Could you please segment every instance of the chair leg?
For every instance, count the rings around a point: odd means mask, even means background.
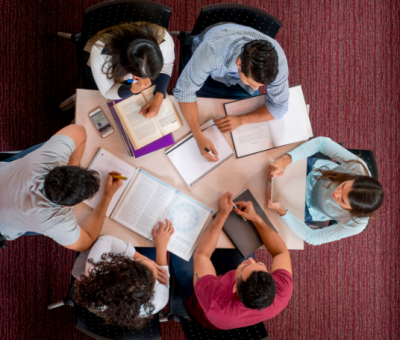
[[[72,108],[75,107],[76,95],[76,93],[65,100],[61,103],[60,104],[60,109],[63,111],[67,111]]]
[[[61,32],[57,32],[57,36],[71,40],[71,36],[72,34]]]
[[[48,309],[49,310],[57,308],[64,305],[64,301],[62,300],[60,301],[59,301],[55,303],[51,304],[47,307]]]

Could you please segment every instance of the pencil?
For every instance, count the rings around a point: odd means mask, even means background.
[[[127,180],[127,177],[117,175],[111,174],[112,177],[116,179]]]

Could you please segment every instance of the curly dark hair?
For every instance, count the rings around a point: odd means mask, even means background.
[[[241,277],[238,281],[237,288],[238,294],[243,305],[248,308],[261,310],[269,306],[273,303],[276,293],[276,286],[275,282],[270,273],[262,271],[253,271],[245,282]]]
[[[60,166],[53,169],[45,176],[44,183],[44,195],[52,202],[59,205],[72,206],[80,203],[86,199],[92,198],[99,189],[100,185],[100,180],[97,171],[89,170],[75,166]]]
[[[241,70],[245,76],[250,78],[261,84],[269,85],[275,80],[278,73],[278,57],[277,52],[270,42],[263,40],[253,40],[244,45],[240,56],[241,60]]]
[[[101,261],[94,263],[92,258],[88,261],[94,266],[88,276],[81,275],[80,280],[74,281],[74,290],[73,299],[74,303],[82,305],[92,311],[95,310],[95,314],[104,319],[104,324],[113,324],[117,326],[139,329],[143,327],[152,316],[154,308],[151,302],[154,295],[155,278],[152,271],[145,265],[121,254],[106,253],[101,256]],[[146,317],[140,317],[141,307],[148,316]]]

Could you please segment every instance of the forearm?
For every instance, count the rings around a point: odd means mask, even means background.
[[[167,251],[166,247],[160,248],[162,247],[160,247],[156,249],[156,261],[155,261],[158,265],[162,266],[166,266],[168,265],[167,258]]]
[[[193,134],[195,138],[202,133],[200,127],[198,116],[198,110],[197,101],[195,102],[187,103],[179,102],[179,104],[181,111]]]
[[[111,197],[104,195],[103,196],[96,208],[89,215],[81,226],[81,227],[89,236],[94,242],[98,237],[103,226],[109,204],[111,200]]]
[[[69,159],[68,166],[79,166],[81,162],[82,157],[85,149],[86,143],[86,137],[85,139],[81,144],[76,147],[74,151],[71,155]]]
[[[267,108],[266,109],[265,105],[261,105],[261,106],[254,110],[246,114],[239,116],[241,121],[241,125],[269,121],[274,119],[274,118]]]
[[[256,227],[259,234],[265,246],[270,254],[274,257],[278,255],[288,251],[287,247],[279,235],[266,223],[258,216],[252,222]]]
[[[204,233],[200,240],[194,253],[194,256],[199,255],[203,255],[210,258],[215,249],[223,226],[226,220],[227,216],[220,213],[218,213],[213,222],[209,226]]]

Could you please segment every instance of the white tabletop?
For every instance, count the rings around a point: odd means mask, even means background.
[[[232,157],[191,187],[187,186],[173,165],[165,154],[163,149],[137,159],[129,156],[107,105],[107,101],[98,91],[77,89],[75,118],[77,124],[83,125],[87,132],[86,148],[81,163],[82,167],[87,167],[101,146],[115,155],[129,163],[144,170],[201,203],[216,211],[218,210],[218,197],[228,191],[232,192],[234,196],[248,188],[262,207],[267,194],[267,184],[266,175],[269,163],[295,147],[300,143],[285,146],[239,159]],[[296,192],[296,197],[288,195],[279,195],[280,202],[298,218],[304,221],[306,175],[306,159],[289,165],[282,178],[287,177],[288,181],[280,180],[279,185],[274,187],[274,192]],[[145,239],[141,236],[111,220],[107,217],[100,234],[109,234],[124,240],[135,246],[152,247],[153,243]],[[289,249],[303,249],[304,243],[284,222],[277,213],[264,207],[264,210]],[[231,100],[218,99],[198,98],[199,116],[200,124],[210,119],[224,116],[223,104]],[[88,114],[100,106],[115,130],[113,134],[103,139],[94,126]],[[93,209],[82,203],[73,208],[80,225]],[[217,245],[218,248],[233,248],[233,244],[229,240],[226,235],[222,232]],[[174,132],[176,142],[190,132],[189,128],[185,122],[184,126]],[[233,150],[231,137],[228,132],[224,136]],[[179,112],[179,107],[173,97],[171,97],[175,105]]]

